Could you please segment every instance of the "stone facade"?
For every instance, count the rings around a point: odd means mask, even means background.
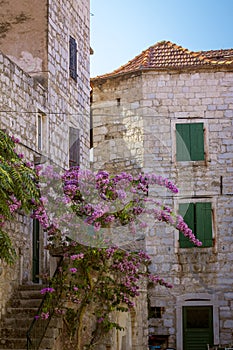
[[[13,134],[21,140],[19,147],[26,159],[36,163],[52,164],[61,169],[69,168],[69,129],[74,128],[79,134],[80,166],[85,168],[89,166],[89,57],[90,53],[89,38],[89,0],[83,0],[78,2],[73,0],[65,1],[16,1],[2,1],[1,6],[2,21],[0,29],[0,69],[1,73],[0,84],[1,97],[0,106],[0,128],[6,130],[9,134]],[[33,260],[32,241],[32,219],[20,215],[19,219],[9,225],[9,230],[19,256],[15,267],[0,266],[0,317],[5,311],[5,305],[12,291],[18,284],[25,283],[32,284],[32,264]],[[40,231],[39,246],[39,273],[47,272],[49,268],[49,256],[45,253],[43,248],[46,243],[46,239]],[[70,70],[71,61],[70,52],[70,36],[76,43],[76,51],[73,53],[77,70],[75,78],[71,77]]]
[[[167,290],[159,286],[148,291],[150,306],[154,313],[149,320],[149,334],[156,339],[164,339],[164,345],[183,350],[183,310],[188,307],[210,306],[213,311],[213,344],[233,344],[232,324],[233,314],[233,296],[232,291],[233,279],[232,258],[233,240],[232,236],[233,226],[232,218],[233,208],[232,191],[233,185],[232,168],[233,150],[233,77],[232,68],[227,69],[219,66],[214,68],[170,69],[151,69],[128,72],[117,70],[117,74],[110,74],[92,79],[93,155],[93,167],[107,169],[118,172],[122,171],[152,173],[163,175],[175,182],[180,190],[178,195],[172,196],[166,191],[162,190],[156,193],[149,189],[149,196],[159,195],[167,203],[171,205],[178,211],[179,203],[194,202],[210,202],[212,207],[212,247],[179,248],[179,231],[161,224],[151,225],[145,235],[146,248],[153,260],[151,270],[173,284],[173,289]],[[176,125],[180,123],[204,123],[204,145],[205,151],[204,160],[196,161],[176,161]]]

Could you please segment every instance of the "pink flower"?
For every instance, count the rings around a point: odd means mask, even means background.
[[[101,227],[101,223],[99,222],[95,222],[94,225],[94,229],[95,231],[99,231]]]
[[[44,319],[42,320],[47,319],[49,318],[49,312],[45,313],[46,312],[42,312],[41,315],[41,319]]]
[[[47,293],[51,293],[55,292],[55,289],[53,288],[48,287],[43,289],[39,292],[43,295]]]
[[[24,158],[24,155],[21,153],[19,153],[18,156],[21,160],[22,159]]]
[[[71,268],[69,269],[71,273],[76,273],[77,272],[77,268]]]
[[[13,135],[12,134],[11,138],[14,143],[20,143],[20,142],[19,138],[18,138]]]
[[[79,260],[84,258],[84,254],[82,253],[74,255],[73,255],[70,257],[72,261],[73,260]]]

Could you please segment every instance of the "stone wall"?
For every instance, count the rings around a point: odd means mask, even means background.
[[[81,159],[81,164],[84,168],[89,166],[89,132],[90,128],[89,113],[89,102],[90,98],[89,93],[89,58],[90,54],[89,31],[89,1],[85,0],[79,1],[70,0],[65,2],[60,0],[55,2],[50,2],[48,24],[49,22],[48,33],[48,67],[49,115],[51,126],[51,131],[55,140],[54,144],[50,142],[50,148],[49,153],[53,159],[62,158],[57,149],[57,144],[63,142],[63,150],[62,159],[66,158],[65,167],[68,161],[67,157],[66,138],[68,127],[73,126],[80,130],[81,149],[80,153]],[[70,78],[69,73],[69,39],[70,35],[76,39],[77,43],[77,56],[78,60],[77,73],[77,82]]]
[[[100,166],[121,171],[140,171],[148,173],[158,173],[173,180],[181,191],[174,198],[166,191],[155,192],[151,188],[149,195],[158,195],[177,210],[180,202],[189,200],[208,201],[212,202],[213,224],[213,248],[179,249],[178,232],[161,224],[151,225],[146,235],[146,247],[153,260],[151,270],[164,277],[175,286],[169,292],[160,286],[149,291],[152,306],[162,310],[161,314],[150,320],[149,333],[169,336],[169,345],[182,350],[182,324],[181,305],[187,305],[189,299],[196,305],[201,305],[201,300],[206,298],[214,310],[214,318],[219,320],[219,330],[217,320],[214,326],[214,341],[223,344],[233,343],[232,324],[233,315],[231,287],[233,282],[232,277],[232,250],[233,244],[232,233],[233,227],[232,220],[233,204],[232,199],[233,171],[232,164],[233,126],[232,122],[233,110],[233,73],[225,71],[202,71],[160,72],[151,71],[108,79],[92,79],[93,99],[92,110],[94,130],[94,167]],[[175,123],[188,123],[191,122],[204,122],[205,160],[196,162],[176,162]],[[125,134],[116,133],[109,139],[109,131],[119,127]],[[137,143],[136,136],[140,134],[140,143]],[[139,132],[134,133],[134,129],[137,124]],[[125,136],[132,135],[131,139]]]
[[[46,52],[47,38],[47,1],[45,0],[38,1],[34,0],[23,0],[19,1],[15,0],[9,1],[2,1],[1,6],[0,46],[1,50],[26,72],[27,72],[43,81],[47,76],[47,56]]]
[[[38,109],[46,109],[47,91],[31,77],[27,74],[4,55],[0,53],[0,62],[2,69],[1,73],[0,86],[1,95],[0,128],[7,131],[6,132],[19,138],[21,142],[17,147],[19,153],[23,153],[27,161],[34,162],[34,155],[39,155],[39,151],[37,145],[37,113]],[[31,281],[32,261],[32,224],[31,219],[20,214],[14,221],[8,224],[7,229],[14,244],[18,257],[16,264],[11,267],[3,265],[1,270],[0,283],[2,296],[0,299],[0,315],[4,311],[5,303],[16,285],[22,283],[27,283]],[[41,260],[41,273],[45,268],[45,259]],[[40,243],[44,246],[44,241]]]
[[[19,3],[15,1],[15,6],[9,6],[9,2],[3,2],[3,15],[4,23],[10,23],[4,32],[0,27],[0,50],[4,53],[0,53],[0,69],[1,73],[0,84],[1,97],[0,108],[0,128],[17,137],[21,140],[18,151],[23,153],[26,160],[33,162],[47,162],[44,164],[52,164],[60,169],[69,168],[69,127],[79,128],[80,142],[80,166],[85,168],[89,166],[89,55],[90,51],[89,42],[89,1],[52,1],[47,9],[47,1],[35,1],[24,0]],[[2,266],[0,278],[0,315],[5,312],[5,304],[15,286],[20,283],[32,283],[32,223],[30,219],[20,215],[20,220],[10,224],[9,231],[19,255],[16,265],[12,267]],[[70,78],[69,71],[69,38],[70,34],[76,38],[78,45],[77,55],[78,59],[77,82]],[[40,273],[46,272],[49,267],[49,258],[43,248],[46,244],[46,238],[41,232],[40,243]],[[42,65],[35,75],[31,72],[31,62],[27,62],[27,66],[22,64],[22,52],[30,52],[31,58],[39,57]],[[38,144],[38,118],[40,114],[42,125],[42,145]]]

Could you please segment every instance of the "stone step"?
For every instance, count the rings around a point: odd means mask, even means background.
[[[13,348],[14,349],[18,349],[23,348],[21,349],[26,349],[27,342],[26,337],[24,339],[16,338],[12,338],[10,339],[7,337],[0,339],[0,348],[5,349],[9,349]]]
[[[34,317],[27,317],[27,315],[18,315],[17,318],[11,315],[11,317],[10,317],[7,315],[5,315],[3,320],[2,321],[2,327],[8,328],[9,327],[13,327],[11,328],[18,327],[20,326],[18,325],[28,328],[32,322]]]
[[[44,296],[40,294],[40,292],[42,288],[39,290],[33,290],[29,291],[23,290],[15,292],[14,297],[14,298],[19,299],[39,299]]]
[[[18,308],[22,307],[29,308],[39,308],[40,305],[42,301],[42,298],[35,298],[30,299],[24,298],[25,299],[20,298],[22,299],[15,299],[11,300],[8,304],[9,307],[14,308]]]
[[[22,285],[15,291],[6,308],[6,313],[3,317],[1,321],[0,332],[0,350],[11,350],[15,349],[20,350],[26,349],[27,341],[27,334],[28,330],[32,323],[44,296],[40,293],[41,289],[46,287],[43,285]],[[54,341],[54,339],[58,336],[59,332],[57,325],[48,328],[45,336],[41,343],[40,350],[52,349]],[[54,321],[56,324],[55,320],[51,320],[51,325]],[[36,336],[40,335],[36,333]]]
[[[6,310],[8,317],[12,317],[12,315],[15,315],[15,317],[18,317],[18,314],[20,317],[24,315],[28,315],[28,317],[32,317],[32,318],[37,314],[38,308],[36,307],[32,308],[28,307],[7,307]]]
[[[39,291],[44,288],[48,286],[44,284],[32,284],[30,285],[19,285],[18,287],[18,291]]]
[[[26,335],[24,339],[14,338],[8,339],[10,338],[1,338],[0,341],[0,349],[8,350],[13,349],[26,349],[27,347],[27,342]],[[54,343],[54,339],[52,338],[44,337],[40,345],[40,349],[52,349]]]
[[[0,339],[3,338],[23,338],[25,339],[28,329],[27,327],[21,328],[20,328],[5,327],[0,330]],[[20,323],[20,327],[22,326]]]

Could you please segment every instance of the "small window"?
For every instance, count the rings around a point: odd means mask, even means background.
[[[198,202],[196,203],[183,203],[179,204],[179,213],[183,216],[184,220],[192,230],[198,240],[199,239],[202,243],[202,247],[210,247],[213,245],[212,232],[212,210],[211,203],[203,202]],[[187,237],[185,237],[180,231],[179,238],[180,248],[187,248],[194,247],[194,244],[189,241]]]
[[[74,38],[70,36],[69,45],[69,65],[70,77],[76,81],[77,81],[77,43],[75,39]]]
[[[72,127],[70,127],[69,130],[69,167],[78,166],[80,165],[80,144],[79,129]]]
[[[149,307],[148,310],[148,316],[149,320],[151,318],[162,318],[162,314],[164,313],[164,308],[162,307]]]
[[[176,161],[200,161],[205,159],[204,146],[204,127],[203,123],[189,123],[185,124],[176,124]]]

